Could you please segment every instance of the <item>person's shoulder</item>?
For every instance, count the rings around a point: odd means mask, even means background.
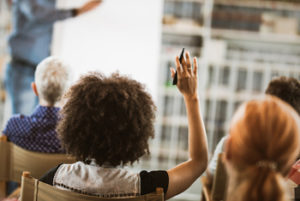
[[[24,115],[20,114],[15,114],[17,115],[13,115],[7,122],[5,128],[3,132],[5,133],[3,134],[8,134],[5,132],[13,131],[13,130],[18,128],[20,124],[22,124],[28,117]]]
[[[8,124],[11,124],[16,123],[14,124],[20,123],[27,122],[27,120],[31,119],[29,118],[31,117],[23,114],[16,114],[14,115],[8,120]]]
[[[8,123],[12,123],[21,121],[28,118],[28,116],[21,114],[16,114],[12,116],[8,121]]]

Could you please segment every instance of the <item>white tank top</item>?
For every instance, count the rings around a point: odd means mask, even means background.
[[[62,164],[57,170],[53,180],[53,185],[60,189],[74,191],[79,193],[91,195],[95,195],[101,197],[127,197],[136,196],[140,195],[141,191],[140,184],[140,177],[138,173],[132,173],[125,169],[120,167],[101,167],[94,164],[87,165],[82,162],[77,162],[72,164]]]

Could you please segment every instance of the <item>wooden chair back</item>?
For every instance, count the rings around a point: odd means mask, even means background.
[[[6,136],[0,136],[0,183],[1,188],[0,190],[1,194],[3,193],[5,186],[2,182],[13,181],[21,183],[21,177],[23,171],[30,171],[34,177],[39,178],[43,175],[50,169],[62,163],[71,163],[75,162],[75,159],[65,154],[54,154],[35,152],[29,151],[22,148],[10,142],[8,142]]]
[[[223,157],[223,153],[220,153],[218,157],[218,159],[215,176],[213,182],[211,194],[212,196],[212,200],[217,201],[225,200],[227,187],[227,173],[225,167],[225,165],[222,158]]]
[[[215,174],[213,180],[212,186],[211,188],[208,184],[208,178],[205,176],[204,175],[201,179],[202,187],[202,200],[209,201],[221,201],[225,200],[226,196],[227,184],[227,173],[222,159],[223,155],[223,153],[220,153],[218,157],[217,165]]]
[[[211,194],[211,189],[208,184],[209,183],[208,180],[207,176],[203,176],[201,177],[202,191],[202,196],[201,201],[212,201]]]
[[[157,188],[156,192],[140,196],[121,198],[104,198],[95,196],[87,195],[60,189],[42,182],[32,177],[29,172],[24,172],[22,176],[21,190],[21,194],[20,201],[58,201],[56,200],[63,201],[163,201],[164,197],[163,188]]]

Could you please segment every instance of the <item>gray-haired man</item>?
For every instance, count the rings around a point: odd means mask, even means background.
[[[69,85],[70,75],[68,68],[63,62],[58,59],[53,57],[50,57],[43,60],[37,67],[35,74],[35,80],[31,85],[34,92],[39,100],[39,104],[30,116],[26,116],[21,114],[13,115],[6,124],[3,134],[7,136],[9,141],[25,149],[32,151],[50,153],[58,153],[63,152],[55,130],[58,119],[59,108],[57,106],[62,96]],[[8,192],[11,192],[16,186],[15,184],[9,183]]]
[[[58,114],[59,108],[56,106],[67,87],[69,82],[69,72],[67,67],[60,60],[50,57],[41,62],[37,67],[35,74],[35,82],[32,83],[32,88],[39,100],[39,104],[31,115],[27,116],[20,114],[14,115],[9,119],[3,132],[11,142],[28,150],[33,151],[49,153],[56,153],[62,151],[59,141],[56,136],[55,128],[58,120]]]

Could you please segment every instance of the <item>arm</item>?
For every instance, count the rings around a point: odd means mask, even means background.
[[[9,132],[11,128],[10,125],[11,119],[9,119],[4,128],[2,132],[2,134],[0,134],[0,138],[2,139],[6,138],[7,141],[8,137],[12,137],[10,136],[10,132]]]
[[[208,161],[208,151],[206,134],[202,118],[200,112],[199,99],[197,91],[197,61],[195,57],[193,61],[194,65],[194,69],[192,70],[190,62],[189,54],[186,52],[186,59],[187,60],[183,59],[181,68],[178,56],[176,57],[176,61],[178,81],[177,86],[184,98],[185,103],[187,111],[188,120],[189,136],[189,160],[167,171],[169,176],[169,184],[168,189],[166,195],[166,199],[170,198],[184,191],[206,170]],[[173,77],[175,73],[174,69],[171,69],[172,77]]]
[[[98,6],[102,1],[103,0],[95,0],[91,1],[83,5],[82,7],[75,9],[75,16],[77,16],[83,14],[92,10]]]
[[[61,9],[57,9],[53,7],[48,5],[49,6],[40,3],[36,0],[29,0],[25,1],[20,1],[19,6],[19,7],[21,11],[26,17],[32,21],[42,22],[46,22],[48,23],[50,22],[54,23],[55,21],[62,20],[67,18],[72,17],[72,10],[70,9],[65,10]]]
[[[29,0],[27,1],[21,1],[20,4],[20,8],[25,15],[30,19],[33,21],[37,21],[40,22],[42,21],[50,23],[51,22],[53,23],[57,21],[80,15],[89,11],[93,9],[98,6],[101,2],[100,0],[93,0],[85,4],[81,7],[76,9],[57,9],[50,6],[47,6],[40,3],[36,0]]]

